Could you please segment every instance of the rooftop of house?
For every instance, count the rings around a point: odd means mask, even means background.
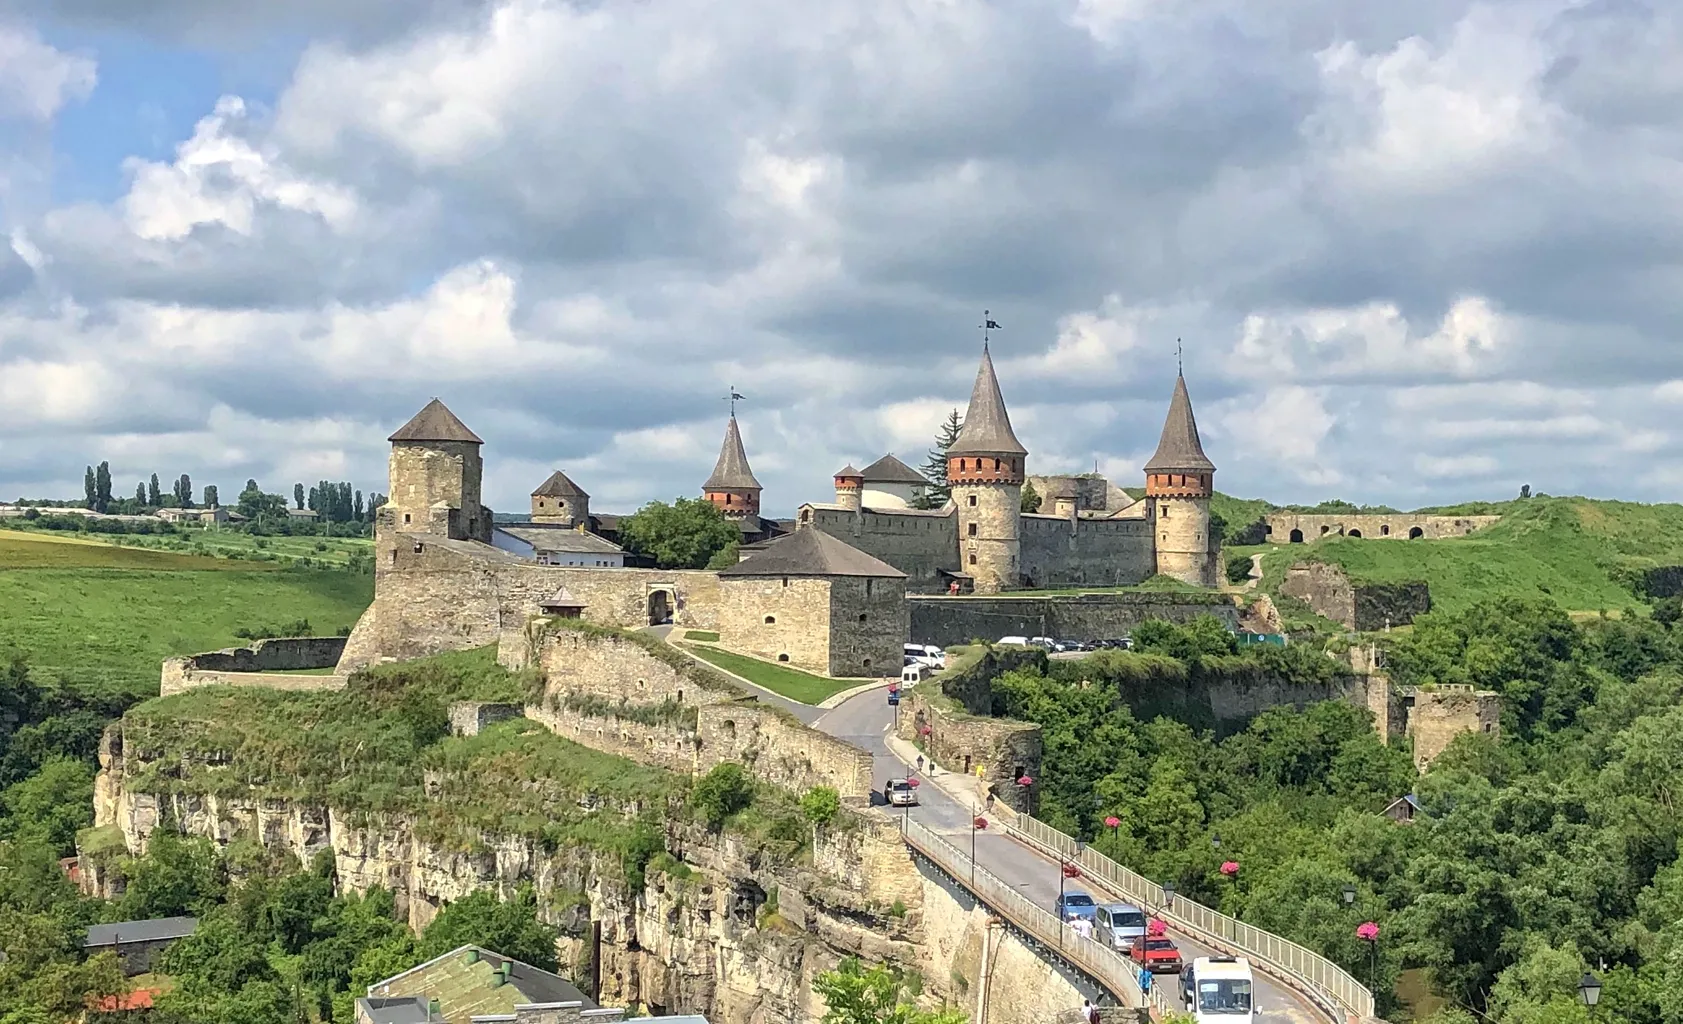
[[[624,548],[599,536],[573,528],[558,525],[548,526],[541,524],[507,524],[498,526],[496,530],[530,544],[537,553],[623,554]]]
[[[719,572],[720,577],[755,576],[843,576],[905,579],[906,574],[886,563],[820,530],[808,528],[775,540],[749,557]]]
[[[178,939],[192,935],[196,929],[197,919],[192,917],[171,917],[155,919],[95,925],[88,928],[84,938],[84,948]]]
[[[887,454],[857,473],[865,483],[883,483],[927,485],[928,481],[919,473],[891,454]]]
[[[597,1008],[575,985],[558,975],[479,947],[465,945],[369,987],[369,999],[414,996],[423,1000],[438,999],[442,1017],[453,1024],[465,1024],[472,1016],[512,1014],[517,1005],[574,1002],[589,1008]],[[507,964],[507,979],[499,984],[495,979]]]
[[[588,494],[560,470],[556,470],[536,489],[532,492],[531,497],[558,497],[589,498]]]

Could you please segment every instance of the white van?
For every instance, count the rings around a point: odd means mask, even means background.
[[[1252,973],[1247,959],[1233,957],[1198,957],[1181,974],[1182,994],[1188,1010],[1199,1024],[1252,1024],[1254,1012]]]
[[[1001,638],[997,641],[997,645],[1003,645],[1030,646],[1029,639],[1024,636],[1006,636]]]
[[[921,682],[928,670],[925,666],[918,664],[912,664],[903,666],[901,677],[901,686],[910,686]]]

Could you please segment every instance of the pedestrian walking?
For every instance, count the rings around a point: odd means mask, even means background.
[[[1097,1008],[1088,1000],[1084,999],[1083,1008],[1083,1016],[1087,1024],[1099,1024],[1099,1016]]]

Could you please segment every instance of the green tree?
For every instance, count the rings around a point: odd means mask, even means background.
[[[803,815],[815,825],[821,826],[830,824],[840,812],[841,807],[838,793],[834,788],[824,786],[810,788],[801,798],[800,805]]]
[[[139,482],[137,486],[135,494],[135,502],[137,506],[144,507],[147,505],[147,494],[145,482]]]
[[[704,568],[713,557],[741,539],[740,529],[730,521],[711,503],[703,499],[678,498],[670,505],[656,500],[620,522],[620,540],[632,552],[653,558],[659,568]]]
[[[436,956],[465,944],[478,945],[506,956],[552,971],[558,968],[555,952],[556,930],[538,921],[536,893],[530,885],[521,885],[510,901],[499,900],[492,890],[480,889],[445,907],[423,933],[420,952],[423,957]]]
[[[103,514],[109,509],[112,499],[110,467],[108,461],[102,461],[95,469],[95,509]]]
[[[304,509],[306,498],[304,485],[300,482],[294,484],[293,495],[296,508],[300,510]]]
[[[218,489],[216,485],[205,485],[204,490],[203,505],[208,508],[211,507],[217,507],[220,505]]]
[[[945,505],[950,498],[951,492],[947,480],[947,453],[956,442],[962,429],[962,420],[958,411],[955,407],[938,430],[935,445],[930,451],[921,472],[928,482],[918,493],[914,506],[923,509],[937,509]]]
[[[34,774],[0,792],[0,801],[8,815],[0,821],[0,836],[15,837],[42,842],[65,854],[71,852],[76,831],[92,824],[93,770],[87,763],[59,756],[47,762]]]
[[[90,465],[85,468],[85,507],[90,510],[95,510],[97,503],[97,488],[96,479],[93,467]]]
[[[718,830],[727,818],[748,806],[752,800],[752,784],[741,766],[732,762],[725,762],[715,766],[695,783],[691,793],[691,803],[711,828]]]
[[[1030,480],[1025,482],[1021,491],[1020,508],[1021,513],[1037,513],[1042,505],[1042,499]]]
[[[159,479],[157,473],[152,473],[148,485],[146,504],[151,507],[162,507],[163,503]]]
[[[813,981],[813,989],[827,1004],[822,1024],[964,1024],[968,1019],[964,1011],[951,1007],[930,1011],[917,1007],[906,975],[880,964],[865,969],[856,958],[846,958],[833,970],[820,973]]]
[[[127,888],[121,902],[124,919],[137,920],[199,913],[215,903],[223,895],[223,872],[214,847],[205,839],[189,839],[159,829],[151,834],[146,857],[131,860],[125,872],[128,878]]]

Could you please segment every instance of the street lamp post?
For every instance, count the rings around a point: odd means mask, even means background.
[[[1580,996],[1586,1006],[1592,1009],[1598,1004],[1602,989],[1602,983],[1592,974],[1586,971],[1578,985]]]
[[[1167,881],[1162,884],[1163,906],[1165,912],[1172,910],[1172,902],[1176,891],[1176,887],[1172,881]]]
[[[1342,889],[1342,896],[1343,902],[1346,908],[1352,907],[1355,901],[1357,893],[1356,887],[1351,884],[1345,884]]]
[[[977,814],[972,820],[972,831],[970,874],[971,888],[974,893],[975,886],[976,842],[976,835],[978,831],[986,829],[988,824],[987,819]]]

